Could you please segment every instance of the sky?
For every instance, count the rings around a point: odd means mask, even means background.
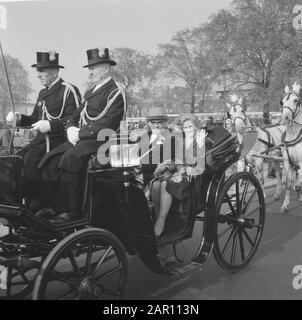
[[[107,47],[111,49],[119,47],[128,47],[148,53],[156,53],[158,44],[167,43],[176,32],[188,28],[195,27],[206,21],[210,15],[221,9],[230,9],[231,0],[45,0],[33,1],[8,0],[0,2],[6,8],[7,30],[0,29],[0,37],[4,53],[19,59],[29,73],[29,78],[32,86],[35,91],[32,96],[32,100],[41,88],[34,68],[29,67],[36,62],[36,52],[54,50],[59,53],[60,64],[66,67],[59,73],[65,81],[73,83],[83,90],[83,84],[87,77],[87,69],[82,67],[87,63],[86,50],[99,47]]]

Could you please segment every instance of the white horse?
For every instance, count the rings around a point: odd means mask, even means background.
[[[239,141],[241,143],[243,133],[249,128],[253,129],[257,131],[258,137],[252,149],[248,155],[237,163],[237,171],[244,171],[246,167],[246,163],[254,165],[258,177],[263,187],[264,185],[264,176],[263,171],[264,159],[260,157],[254,157],[251,155],[262,155],[269,152],[271,156],[281,156],[281,151],[276,147],[281,145],[281,139],[282,135],[285,130],[285,126],[277,125],[273,125],[266,128],[254,127],[250,119],[246,115],[242,107],[242,98],[239,99],[237,95],[232,95],[231,98],[232,103],[228,104],[230,117]],[[279,161],[272,161],[272,166],[275,170],[277,179],[277,185],[275,193],[273,197],[274,200],[279,200],[281,197],[282,179],[282,175]]]
[[[295,177],[295,191],[297,192],[299,201],[302,201],[301,189],[302,183],[302,118],[300,92],[301,86],[295,82],[291,90],[287,85],[285,88],[285,92],[286,96],[283,98],[281,103],[282,107],[282,111],[281,118],[286,127],[286,131],[283,137],[284,148],[282,148],[282,152],[284,161],[284,167],[286,178],[286,189],[285,198],[281,209],[283,212],[288,210],[288,206],[290,202],[290,191],[292,183]]]

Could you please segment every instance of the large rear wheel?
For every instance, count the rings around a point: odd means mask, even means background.
[[[247,266],[255,254],[259,245],[263,231],[265,220],[265,202],[262,188],[259,181],[254,174],[247,172],[240,172],[234,174],[226,181],[219,194],[215,213],[216,217],[214,248],[213,253],[218,264],[224,269],[228,271],[235,272]]]
[[[117,237],[108,231],[101,229],[91,228],[87,228],[71,234],[56,245],[46,258],[37,276],[33,293],[33,299],[52,300],[113,300],[121,299],[126,292],[128,280],[128,265],[126,252],[122,244]]]

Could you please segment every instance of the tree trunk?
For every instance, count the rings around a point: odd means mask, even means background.
[[[190,112],[193,113],[195,112],[195,104],[196,98],[194,94],[191,96],[191,97]]]

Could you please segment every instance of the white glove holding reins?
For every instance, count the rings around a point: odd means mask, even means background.
[[[67,130],[67,136],[68,140],[71,144],[76,145],[76,143],[80,140],[79,137],[79,133],[80,129],[76,127],[69,127]]]
[[[38,131],[42,133],[45,133],[50,132],[51,128],[50,126],[50,122],[47,120],[41,120],[37,122],[33,124],[32,123],[31,131]]]

